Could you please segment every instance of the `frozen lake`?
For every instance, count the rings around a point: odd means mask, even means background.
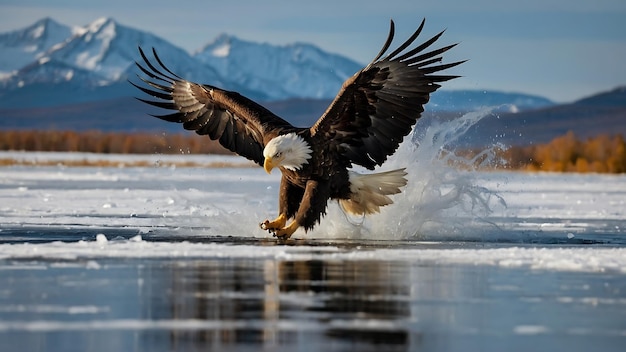
[[[258,222],[276,215],[279,174],[245,166],[240,158],[199,156],[148,156],[150,167],[111,167],[17,166],[0,168],[0,351],[168,351],[173,350],[396,351],[527,351],[532,350],[621,351],[626,344],[626,176],[495,172],[465,172],[435,164],[421,164],[409,170],[411,176],[406,191],[381,213],[366,219],[347,219],[334,204],[322,224],[311,233],[298,232],[284,245],[259,229]],[[63,160],[70,158],[104,158],[123,161],[139,157],[78,154],[0,153],[0,158]],[[191,158],[200,163],[235,163],[232,168],[189,168],[161,167],[170,159]],[[390,168],[403,163],[391,159]]]

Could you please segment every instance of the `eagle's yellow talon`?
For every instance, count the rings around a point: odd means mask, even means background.
[[[282,214],[280,214],[276,219],[272,221],[266,220],[260,224],[260,226],[263,230],[267,230],[271,232],[282,228],[285,226],[287,219],[286,215]]]
[[[295,221],[293,221],[289,226],[282,228],[278,229],[275,231],[273,236],[283,240],[290,238],[293,233],[298,229],[300,225]]]

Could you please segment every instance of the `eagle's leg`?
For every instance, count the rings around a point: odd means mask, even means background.
[[[279,192],[279,202],[278,217],[272,221],[266,220],[259,224],[262,229],[267,231],[274,232],[285,227],[287,220],[295,214],[295,209],[290,211],[289,202],[289,197],[293,192],[294,186],[290,184],[290,183],[284,175],[282,176]]]
[[[288,239],[299,227],[303,226],[305,230],[309,230],[318,222],[321,215],[326,206],[326,204],[329,194],[329,190],[326,183],[321,183],[314,180],[309,180],[306,184],[299,206],[293,220],[289,225],[274,232],[274,236],[283,239]]]
[[[266,220],[260,224],[260,225],[263,230],[274,231],[281,229],[285,226],[287,220],[287,216],[283,213],[281,213],[277,218],[272,221]]]
[[[300,226],[298,222],[294,220],[287,227],[281,228],[275,231],[273,236],[284,240],[290,238],[291,236]]]

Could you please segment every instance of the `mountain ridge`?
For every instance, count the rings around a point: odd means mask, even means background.
[[[480,148],[497,143],[503,145],[527,145],[547,142],[572,130],[579,138],[587,138],[602,134],[612,135],[619,134],[626,136],[626,87],[619,87],[612,90],[596,94],[570,103],[514,113],[508,112],[494,112],[469,129],[458,145],[462,147]],[[124,97],[103,101],[93,101],[51,108],[0,109],[0,129],[71,130],[98,130],[112,132],[130,132],[145,131],[177,133],[183,132],[179,125],[166,122],[154,118],[148,114],[162,114],[160,110],[142,103],[130,97]],[[331,99],[310,99],[295,98],[280,101],[260,102],[268,109],[299,127],[311,126],[330,104]],[[419,123],[424,127],[439,120],[445,120],[458,117],[461,113],[457,111],[435,111],[428,104]],[[622,103],[611,106],[599,106],[589,105],[590,101],[597,104],[606,99]]]
[[[138,47],[143,47],[150,54],[150,48],[156,48],[160,57],[170,69],[183,77],[240,92],[253,99],[274,100],[293,98],[328,98],[335,94],[347,75],[334,75],[325,73],[323,67],[328,65],[327,61],[340,62],[351,76],[361,66],[350,60],[311,46],[305,48],[309,51],[317,50],[320,54],[317,62],[308,62],[304,65],[287,65],[280,67],[279,61],[286,51],[303,50],[304,46],[294,47],[287,46],[283,47],[244,41],[232,36],[227,37],[243,45],[236,49],[244,52],[236,57],[230,56],[225,66],[216,64],[224,58],[217,57],[213,60],[200,50],[194,56],[161,38],[150,33],[122,25],[113,19],[104,17],[96,20],[78,30],[62,26],[50,19],[37,21],[34,25],[2,35],[9,42],[9,34],[13,37],[27,37],[33,26],[38,26],[43,37],[52,26],[39,26],[38,22],[55,23],[54,27],[62,27],[69,36],[31,55],[27,43],[17,48],[21,55],[5,56],[4,52],[0,53],[0,73],[0,98],[20,89],[24,95],[33,95],[32,102],[41,106],[51,106],[81,102],[70,95],[63,101],[51,101],[37,92],[36,84],[65,82],[74,88],[91,90],[132,79],[138,71],[134,64],[139,58]],[[71,68],[91,73],[93,77],[77,79],[72,75]],[[220,68],[231,67],[230,72],[245,72],[244,76],[228,77],[229,70],[218,71],[207,61]],[[15,107],[9,99],[0,99],[0,107],[10,108]],[[128,92],[124,91],[116,96],[102,96],[103,100],[124,96]],[[246,65],[246,56],[248,63],[255,64],[254,60],[264,61],[265,65]],[[251,50],[260,49],[253,55],[247,55]],[[0,41],[0,47],[9,45]],[[20,66],[14,62],[24,62]]]
[[[21,30],[16,30],[0,34],[0,67],[0,78],[7,75],[23,66],[24,62],[29,63],[36,60],[47,51],[79,32],[79,28],[74,28],[59,23],[49,17],[45,17]]]
[[[162,60],[174,72],[181,76],[197,82],[211,84],[225,89],[237,91],[251,99],[263,101],[277,101],[297,98],[304,99],[332,99],[339,90],[344,80],[362,68],[361,64],[339,55],[329,53],[311,44],[295,43],[281,46],[247,41],[228,34],[221,34],[192,54],[150,33],[120,24],[112,18],[102,17],[82,27],[64,26],[51,19],[43,19],[24,29],[10,32],[14,36],[26,37],[33,27],[39,28],[40,35],[45,35],[45,29],[60,28],[71,36],[30,56],[31,60],[17,69],[9,70],[10,65],[0,66],[0,108],[60,106],[90,101],[114,99],[136,94],[130,85],[124,86],[128,79],[133,80],[138,71],[133,62],[139,59],[138,46],[144,47],[150,56],[149,48],[156,48]],[[441,110],[465,110],[491,104],[491,100],[498,99],[498,105],[511,105],[502,109],[524,110],[554,104],[545,98],[535,99],[525,94],[512,95],[505,99],[495,98],[490,91],[468,91],[460,93],[442,90],[433,96],[432,107]],[[45,90],[54,88],[57,83],[57,91],[67,91],[65,95],[56,92],[51,95]],[[0,51],[0,63],[4,53]]]
[[[601,134],[612,135],[620,134],[626,137],[626,86],[621,86],[613,89],[598,93],[582,98],[571,103],[561,104],[515,113],[495,113],[483,119],[468,130],[463,142],[465,146],[476,147],[496,143],[500,143],[504,145],[524,145],[548,142],[554,138],[565,134],[571,131],[579,138],[590,138]]]
[[[243,40],[231,35],[222,33],[212,42],[195,52],[194,57],[203,63],[215,68],[224,75],[242,85],[254,90],[261,90],[268,93],[268,98],[273,99],[298,98],[329,98],[335,95],[342,83],[356,72],[362,68],[360,64],[336,54],[328,53],[310,44],[298,43],[276,46],[265,43],[257,43]],[[293,95],[289,92],[299,92]]]

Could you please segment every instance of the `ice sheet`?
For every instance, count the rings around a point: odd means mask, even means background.
[[[255,242],[272,237],[258,228],[258,222],[276,215],[278,175],[266,175],[261,168],[172,168],[155,166],[139,168],[82,168],[19,166],[0,169],[0,250],[0,259],[46,258],[51,259],[88,259],[134,257],[144,258],[189,257],[315,258],[345,260],[382,260],[391,256],[399,260],[449,264],[510,266],[553,270],[602,272],[606,270],[624,272],[626,265],[623,230],[626,226],[626,176],[566,174],[531,174],[511,172],[472,172],[472,185],[485,194],[497,195],[495,205],[475,212],[462,202],[451,203],[449,207],[432,206],[409,189],[407,196],[381,213],[356,224],[345,217],[334,204],[320,226],[310,233],[298,232],[294,237],[311,241],[295,247],[260,246]],[[395,233],[398,223],[412,214],[406,208],[412,202],[419,205],[426,214],[421,220],[419,229],[411,228]],[[347,249],[342,241],[364,245],[368,250]],[[500,243],[514,244],[505,248],[482,248],[476,244],[488,246]],[[571,247],[533,247],[533,243],[566,245]],[[229,244],[207,240],[215,237],[232,238]],[[448,244],[442,248],[428,247],[427,242]],[[394,249],[375,248],[385,242]],[[467,243],[458,247],[448,243]],[[21,157],[30,157],[23,153],[15,153]]]
[[[329,203],[328,214],[312,232],[297,230],[293,238],[312,240],[317,250],[307,250],[305,255],[362,256],[383,259],[385,255],[401,257],[405,260],[439,260],[451,263],[523,266],[549,269],[595,271],[622,269],[626,240],[626,175],[560,174],[475,171],[475,162],[455,155],[454,144],[472,125],[491,113],[488,109],[447,121],[431,121],[426,129],[419,126],[380,170],[406,168],[408,183],[401,194],[393,196],[394,204],[382,208],[381,213],[359,219],[347,217],[333,201]],[[136,256],[201,255],[213,254],[257,256],[301,255],[291,249],[245,247],[251,239],[272,238],[257,225],[277,215],[279,172],[268,175],[259,167],[249,167],[250,161],[234,156],[170,155],[119,155],[3,152],[0,157],[36,162],[44,160],[48,166],[15,166],[0,168],[0,241],[0,257],[8,258],[38,255],[97,258],[131,253]],[[319,247],[319,241],[344,240],[356,245],[380,240],[395,248],[391,254],[382,249],[365,251],[343,250],[337,245]],[[436,250],[418,247],[426,241],[438,243],[521,244],[521,248],[445,248]],[[62,160],[102,160],[119,163],[118,167],[65,167]],[[525,248],[531,245],[597,245],[581,248]],[[190,162],[200,165],[230,165],[234,167],[207,167],[183,168],[163,165],[186,164]],[[231,238],[228,242],[239,245],[234,251],[222,242],[210,239]],[[487,148],[483,164],[493,161],[493,151]],[[108,241],[116,238],[127,239],[140,235],[143,241]],[[401,243],[419,246],[402,252]],[[140,161],[143,167],[123,167]],[[72,243],[45,243],[59,240]]]
[[[626,248],[622,247],[600,248],[596,247],[539,247],[509,246],[490,248],[482,248],[468,245],[462,246],[438,243],[422,243],[418,245],[403,243],[391,248],[377,248],[380,244],[364,248],[346,247],[344,243],[313,243],[309,245],[283,246],[260,242],[256,244],[236,244],[189,242],[155,242],[145,241],[138,235],[128,240],[120,239],[110,241],[102,234],[98,234],[95,241],[81,241],[72,243],[56,242],[41,244],[26,243],[20,244],[0,244],[0,260],[45,260],[82,261],[91,269],[99,269],[97,259],[124,258],[143,258],[176,259],[194,258],[215,259],[224,258],[235,259],[268,259],[280,261],[305,261],[310,260],[333,261],[383,261],[390,260],[429,265],[482,265],[540,270],[626,273]]]

